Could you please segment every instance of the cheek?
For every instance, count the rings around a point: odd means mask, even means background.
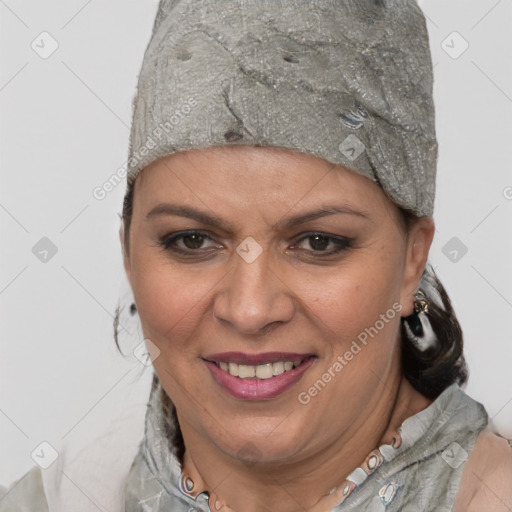
[[[324,330],[327,337],[337,339],[340,346],[349,343],[361,333],[372,326],[384,315],[386,316],[385,328],[382,330],[382,321],[379,321],[377,327],[381,330],[389,332],[388,325],[398,322],[400,305],[400,286],[402,275],[400,266],[397,262],[400,255],[394,251],[383,248],[378,251],[373,250],[347,261],[347,265],[341,265],[319,279],[311,278],[304,282],[297,294],[304,298],[306,309],[312,311],[310,317]]]
[[[163,256],[155,256],[153,248],[152,251],[142,251],[134,258],[132,284],[133,292],[137,302],[138,311],[145,337],[151,339],[163,352],[180,347],[179,355],[183,353],[186,343],[200,322],[200,318],[204,315],[205,299],[211,291],[218,279],[206,269],[196,270],[189,267],[184,271],[182,266],[175,265]]]
[[[314,416],[330,420],[311,424],[321,437],[330,438],[345,424],[355,420],[360,411],[360,403],[371,404],[377,389],[381,386],[396,358],[398,347],[400,320],[399,285],[401,275],[400,266],[396,264],[397,255],[391,252],[387,255],[368,252],[365,257],[333,272],[329,278],[320,283],[319,279],[309,281],[303,288],[302,293],[307,299],[306,310],[310,311],[309,318],[315,322],[316,330],[322,339],[317,346],[321,347],[323,357],[318,362],[318,366],[310,376],[301,383],[298,399],[304,418]]]
[[[200,328],[201,322],[205,315],[205,299],[218,279],[209,281],[207,276],[191,276],[189,271],[185,272],[166,261],[149,256],[143,264],[134,266],[136,271],[132,280],[132,285],[144,337],[156,345],[160,351],[158,356],[153,361],[153,367],[167,393],[181,412],[186,410],[188,416],[196,413],[193,405],[195,396],[199,396],[201,390],[197,388],[197,372],[204,371],[198,358],[199,345],[193,342]]]

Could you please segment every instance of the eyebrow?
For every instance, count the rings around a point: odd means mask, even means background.
[[[153,208],[146,216],[146,220],[159,216],[178,216],[192,219],[204,224],[223,229],[227,231],[232,230],[233,226],[228,222],[219,217],[191,207],[169,203],[160,203]],[[361,217],[371,221],[368,213],[354,209],[346,205],[327,205],[312,211],[298,214],[280,221],[275,225],[279,229],[286,229],[312,221],[322,217],[338,214],[346,214]]]

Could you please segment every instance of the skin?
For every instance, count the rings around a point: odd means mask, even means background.
[[[454,503],[453,512],[478,512],[482,511],[503,512],[512,512],[512,449],[507,440],[487,428],[479,436],[476,444],[469,456],[462,475],[458,492]]]
[[[294,512],[303,510],[330,511],[337,497],[324,497],[378,445],[391,442],[393,432],[405,419],[428,406],[432,402],[413,389],[401,374],[399,344],[400,317],[412,314],[414,298],[435,232],[432,217],[419,218],[406,237],[399,224],[399,211],[378,185],[365,177],[316,157],[279,148],[233,145],[177,153],[156,161],[137,176],[128,247],[123,247],[125,271],[132,288],[144,335],[161,350],[153,364],[159,379],[176,406],[186,448],[184,471],[212,493],[212,500],[226,504],[221,510]],[[222,390],[209,373],[201,357],[223,351],[239,351],[255,354],[270,351],[314,353],[317,359],[299,382],[276,398],[256,401],[237,399]],[[395,304],[402,308],[306,406],[296,398],[322,376],[362,332]],[[146,216],[160,202],[185,205],[218,217],[230,225],[221,227],[174,215]],[[328,205],[347,205],[366,216],[334,213],[287,229],[280,225],[289,217]],[[175,245],[189,253],[186,257],[158,244],[161,240],[183,230],[199,230],[207,235],[202,244],[181,237]],[[312,232],[354,240],[337,255],[321,256],[337,247],[333,238],[323,253],[311,238]],[[262,253],[249,265],[235,250],[249,235],[262,247]],[[258,463],[252,463],[248,453],[257,454]]]

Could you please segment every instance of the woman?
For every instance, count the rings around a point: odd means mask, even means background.
[[[487,411],[459,388],[467,379],[460,328],[446,293],[427,263],[434,232],[433,211],[437,149],[432,98],[432,69],[424,17],[414,1],[365,1],[352,2],[161,2],[140,75],[132,128],[127,188],[120,234],[125,266],[155,374],[145,422],[145,434],[126,481],[125,510],[315,511],[346,510],[510,510],[512,506],[512,450],[508,441],[489,430]],[[33,473],[0,504],[45,503],[39,474]]]

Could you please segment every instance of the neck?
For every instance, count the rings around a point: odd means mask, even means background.
[[[248,464],[225,454],[188,425],[181,425],[186,448],[183,472],[195,482],[194,490],[210,492],[210,503],[228,504],[232,511],[257,512],[264,510],[279,510],[283,512],[294,512],[331,510],[335,503],[324,509],[319,504],[332,489],[341,485],[347,475],[359,465],[370,451],[383,444],[390,444],[395,431],[405,419],[424,409],[432,402],[415,390],[404,377],[399,376],[393,381],[381,382],[372,402],[367,405],[358,420],[349,427],[329,446],[313,455],[293,463],[280,462]]]

